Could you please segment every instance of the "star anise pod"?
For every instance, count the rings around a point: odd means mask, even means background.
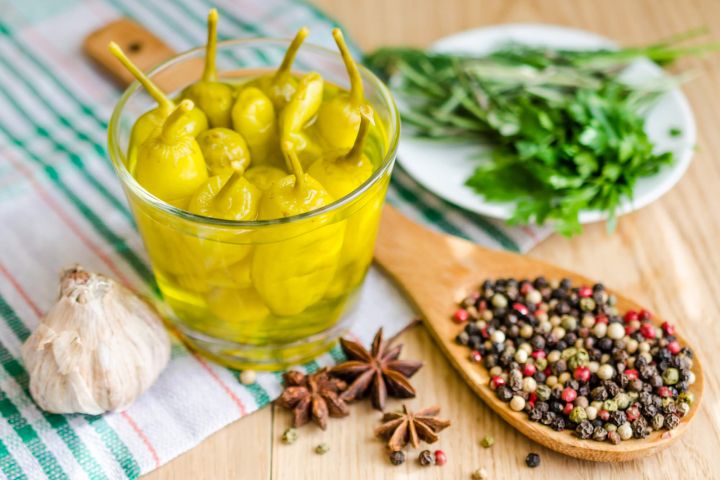
[[[324,368],[313,374],[307,375],[297,371],[289,371],[283,374],[285,389],[277,401],[279,405],[293,411],[293,427],[299,427],[308,423],[311,419],[324,430],[326,429],[328,416],[333,417],[343,417],[348,415],[349,411],[345,402],[341,397],[341,393],[347,388],[347,384],[342,380],[329,376],[328,369]]]
[[[363,397],[370,393],[373,407],[379,410],[383,410],[387,396],[402,398],[411,398],[415,396],[415,390],[408,379],[422,367],[422,361],[399,360],[402,345],[391,347],[395,337],[386,342],[383,339],[383,331],[380,327],[374,338],[370,352],[359,343],[344,338],[340,340],[342,348],[349,360],[331,369],[331,373],[352,382],[342,396],[345,401],[353,401]]]
[[[435,443],[438,439],[438,432],[450,426],[450,421],[437,418],[440,411],[440,406],[433,406],[422,409],[414,413],[410,411],[404,404],[401,411],[385,413],[382,418],[383,424],[375,429],[375,435],[388,441],[388,448],[392,451],[399,451],[409,443],[417,449],[421,440],[427,443]]]

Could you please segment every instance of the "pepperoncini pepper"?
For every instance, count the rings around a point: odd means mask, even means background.
[[[247,170],[245,174],[245,178],[259,189],[262,191],[266,191],[270,189],[273,183],[274,183],[287,175],[284,171],[278,168],[266,165],[260,165],[258,166],[254,166]]]
[[[290,100],[296,91],[297,80],[292,74],[292,68],[296,55],[309,32],[308,27],[302,27],[296,34],[285,54],[282,62],[275,73],[260,77],[257,82],[259,86],[273,103],[276,109],[281,110]]]
[[[323,139],[331,149],[348,150],[353,146],[359,130],[362,114],[372,115],[371,111],[366,110],[370,107],[366,105],[362,80],[356,64],[351,55],[340,30],[336,27],[332,33],[343,59],[350,80],[351,88],[349,93],[343,92],[338,93],[335,97],[323,103],[318,112],[317,121],[317,127]]]
[[[204,68],[201,80],[185,88],[181,94],[181,98],[192,100],[207,116],[211,127],[224,127],[229,128],[231,124],[231,111],[234,100],[234,89],[231,85],[217,81],[216,61],[217,39],[217,27],[218,15],[216,9],[211,9],[208,18],[208,34]]]
[[[275,109],[271,100],[259,88],[250,86],[242,89],[238,95],[231,112],[232,124],[235,131],[239,132],[248,144],[254,164],[258,165],[272,162],[272,156],[277,147],[277,125]]]
[[[283,149],[290,148],[299,155],[306,153],[305,158],[317,159],[320,153],[319,146],[308,136],[308,132],[304,128],[309,121],[315,116],[322,103],[323,97],[324,80],[320,74],[313,72],[303,75],[298,84],[295,93],[281,113],[279,122],[280,130],[280,141]],[[291,165],[287,165],[288,169],[292,170]],[[286,158],[288,153],[282,151]]]
[[[170,100],[125,54],[115,42],[110,42],[109,50],[136,79],[157,103],[157,107],[146,112],[139,116],[132,128],[128,152],[128,171],[133,175],[137,159],[137,148],[161,126],[176,107],[175,103]],[[208,128],[208,123],[205,115],[200,109],[196,108],[188,112],[186,125],[187,131],[195,137]]]
[[[178,207],[183,208],[195,190],[206,181],[208,177],[207,170],[203,156],[197,141],[186,129],[187,115],[194,107],[192,102],[188,100],[183,100],[167,119],[157,135],[152,136],[139,146],[137,157],[137,164],[135,170],[135,177],[140,184],[152,194],[161,199]]]
[[[197,140],[202,152],[208,169],[211,175],[218,175],[237,171],[241,173],[248,167],[251,161],[250,151],[243,137],[238,133],[227,128],[217,127],[202,132],[197,138]]]
[[[219,175],[212,177],[199,187],[193,196],[188,207],[189,212],[209,217],[240,221],[254,220],[257,216],[260,190],[243,177],[239,170],[229,175]]]
[[[251,276],[255,288],[271,311],[277,315],[293,315],[299,313],[322,298],[334,275],[343,241],[345,227],[344,222],[330,223],[330,218],[321,216],[315,219],[310,219],[306,225],[279,225],[274,227],[280,231],[292,228],[300,229],[301,235],[290,234],[288,238],[272,243],[264,243],[257,246],[253,256]],[[260,206],[260,218],[264,219],[294,216],[320,208],[332,202],[334,198],[314,179],[303,171],[296,153],[287,145],[286,150],[293,173],[274,183],[270,190],[263,195]]]
[[[340,198],[352,192],[368,179],[372,175],[373,169],[372,163],[363,152],[369,128],[370,121],[368,116],[362,115],[359,131],[355,143],[347,154],[339,157],[322,158],[313,163],[308,171],[312,177],[318,180],[334,198]]]

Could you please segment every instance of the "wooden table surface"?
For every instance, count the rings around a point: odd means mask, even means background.
[[[696,69],[698,77],[685,87],[699,126],[699,149],[686,175],[674,189],[652,205],[622,218],[616,233],[608,237],[602,225],[588,226],[582,236],[571,239],[552,236],[529,254],[604,281],[677,323],[688,339],[697,347],[707,369],[706,390],[702,408],[685,437],[671,448],[644,460],[620,464],[597,464],[575,460],[545,449],[516,433],[478,400],[452,369],[421,326],[405,334],[406,358],[423,358],[427,365],[415,378],[419,398],[410,402],[415,407],[439,403],[454,425],[441,434],[440,447],[446,451],[450,462],[444,467],[422,468],[413,460],[398,468],[388,464],[382,444],[371,436],[379,416],[365,405],[353,406],[350,418],[330,422],[327,432],[311,427],[300,430],[301,439],[291,447],[280,443],[280,434],[289,424],[288,413],[273,407],[265,408],[211,436],[200,445],[145,478],[149,479],[363,479],[402,478],[425,479],[469,479],[474,468],[485,467],[493,479],[508,478],[598,479],[611,478],[720,478],[720,373],[716,370],[720,346],[720,170],[720,54],[711,58],[684,61],[682,66]],[[491,0],[318,0],[316,4],[338,19],[363,49],[392,44],[426,45],[443,36],[468,28],[507,22],[545,22],[588,29],[627,44],[643,44],[698,26],[709,25],[714,39],[720,39],[720,3],[716,0]],[[530,471],[522,461],[531,450],[542,456],[542,466]],[[311,448],[323,440],[333,446],[326,456],[315,455]],[[477,443],[486,434],[496,437],[495,447],[485,450]]]

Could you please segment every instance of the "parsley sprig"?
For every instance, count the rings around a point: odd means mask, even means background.
[[[615,50],[569,51],[510,44],[484,57],[429,52],[408,48],[383,48],[365,57],[365,63],[388,80],[401,105],[401,116],[416,136],[440,140],[472,139],[493,146],[486,162],[481,162],[466,184],[490,201],[513,201],[516,205],[510,224],[551,223],[557,231],[568,236],[580,233],[579,212],[583,210],[600,210],[607,213],[609,231],[615,229],[617,208],[624,199],[632,199],[636,180],[656,173],[674,161],[672,152],[656,152],[644,129],[644,116],[648,108],[664,93],[684,79],[678,76],[649,79],[641,83],[628,81],[622,74],[632,62],[643,56],[664,66],[681,57],[716,50],[720,45],[682,46],[677,44],[704,32],[696,30],[644,47]]]

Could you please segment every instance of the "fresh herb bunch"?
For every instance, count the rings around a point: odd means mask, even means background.
[[[716,44],[680,48],[677,43],[702,33],[693,31],[647,47],[615,50],[569,51],[510,44],[484,57],[429,52],[407,48],[383,48],[365,57],[365,63],[389,81],[400,101],[402,118],[417,136],[441,140],[473,139],[492,145],[489,161],[481,162],[466,184],[490,201],[515,201],[517,206],[509,223],[519,224],[551,222],[558,232],[568,235],[580,233],[579,212],[587,209],[607,212],[609,231],[615,227],[617,209],[622,199],[633,197],[633,188],[639,178],[654,174],[674,160],[672,152],[658,153],[644,130],[644,113],[659,96],[677,84],[680,78],[654,78],[642,83],[624,80],[623,73],[633,60],[644,57],[664,65],[684,56],[718,49]]]

